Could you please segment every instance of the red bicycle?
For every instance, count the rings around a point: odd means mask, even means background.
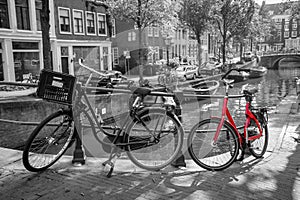
[[[232,116],[229,111],[228,106],[229,96],[228,94],[229,88],[232,88],[232,84],[234,80],[225,79],[232,71],[245,72],[250,72],[250,69],[232,69],[222,76],[222,80],[225,86],[225,95],[223,99],[222,113],[221,117],[212,117],[198,122],[191,130],[191,132],[188,137],[188,150],[193,160],[200,166],[208,170],[215,171],[222,170],[230,166],[235,160],[243,160],[246,148],[248,148],[250,153],[257,158],[261,158],[266,151],[268,143],[268,130],[267,123],[268,119],[267,108],[263,107],[254,108],[251,104],[254,95],[258,90],[254,88],[247,90],[243,90],[243,96],[246,100],[246,120],[243,126],[237,127]],[[243,129],[243,133],[239,133],[239,129]],[[239,151],[241,150],[240,156],[238,159]]]

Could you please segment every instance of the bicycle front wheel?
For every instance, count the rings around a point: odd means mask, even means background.
[[[217,128],[221,120],[207,119],[202,121],[201,121],[192,128],[190,133],[188,137],[188,150],[191,157],[199,166],[206,169],[211,171],[215,171],[222,170],[230,166],[235,160],[238,154],[239,147],[238,138],[236,134],[231,125],[225,122],[222,127],[219,135],[216,142],[214,144],[213,139],[216,133]]]
[[[183,138],[184,132],[180,122],[174,115],[168,112],[164,109],[154,108],[149,108],[142,111],[138,114],[140,120],[135,120],[130,123],[126,132],[125,139],[128,143],[127,150],[127,154],[130,160],[136,165],[141,168],[148,170],[159,170],[165,167],[175,160],[182,147],[183,142]]]
[[[54,164],[65,152],[68,148],[74,141],[73,135],[74,133],[73,129],[74,125],[73,120],[68,111],[59,110],[46,118],[36,127],[28,139],[26,143],[22,158],[24,166],[27,170],[34,172],[42,171],[48,168]]]

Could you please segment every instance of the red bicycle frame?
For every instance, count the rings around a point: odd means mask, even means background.
[[[244,135],[245,141],[247,144],[249,140],[254,140],[261,137],[263,132],[259,122],[255,115],[251,112],[250,107],[250,102],[247,101],[246,104],[246,109],[245,113],[246,115],[246,119],[243,129],[244,127]],[[244,143],[243,142],[243,139],[240,134],[232,116],[228,108],[228,101],[229,97],[228,94],[226,94],[223,101],[222,111],[222,115],[221,118],[217,117],[212,117],[215,118],[219,118],[220,120],[220,122],[217,128],[216,133],[213,139],[214,144],[215,144],[219,136],[221,129],[225,122],[230,124],[232,128],[233,128],[239,139],[240,144]],[[251,120],[255,120],[254,121],[259,129],[259,134],[249,137],[248,135],[247,128],[249,127]],[[227,118],[229,120],[226,120],[226,116]]]

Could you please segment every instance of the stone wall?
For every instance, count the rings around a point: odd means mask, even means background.
[[[37,99],[32,97],[22,98],[14,99],[10,100],[0,101],[0,119],[12,120],[28,122],[40,122],[47,116],[63,106],[62,105],[48,102],[41,99]],[[1,122],[0,120],[0,146],[3,147],[18,149],[22,149],[27,139],[35,127],[36,126],[30,125],[18,125],[20,124]],[[105,119],[117,114],[120,114],[126,112],[128,108],[128,101],[129,95],[123,94],[107,94],[103,95],[91,96],[89,97],[92,107],[96,107],[103,117]]]

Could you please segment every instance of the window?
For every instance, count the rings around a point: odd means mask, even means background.
[[[21,30],[30,30],[30,22],[29,13],[28,0],[15,0],[16,13],[17,23],[17,28]]]
[[[159,47],[154,47],[154,56],[155,60],[159,60]]]
[[[292,31],[292,37],[297,37],[297,31]]]
[[[59,23],[60,33],[71,33],[70,20],[70,10],[66,8],[58,8],[59,12]]]
[[[86,25],[87,35],[96,35],[95,26],[95,13],[91,12],[86,12]]]
[[[129,32],[128,35],[128,41],[135,41],[136,39],[136,33],[134,32]]]
[[[82,35],[84,34],[83,25],[83,11],[77,10],[73,10],[73,18],[74,30],[74,34],[78,34]]]
[[[148,36],[152,37],[153,35],[153,28],[152,27],[148,27]]]
[[[293,29],[297,29],[297,23],[293,24],[292,23],[292,27]]]
[[[118,65],[119,63],[119,52],[117,47],[113,48],[112,49],[113,53],[112,51],[113,55],[113,63],[114,65]]]
[[[284,37],[287,38],[289,37],[289,32],[287,31],[284,32]]]
[[[0,0],[0,28],[10,28],[9,22],[8,7],[7,0]]]
[[[15,73],[15,77],[16,81],[22,81],[23,79],[23,75],[29,74],[30,73],[33,75],[38,75],[40,72],[39,51],[39,46],[37,42],[14,42],[12,43],[13,53],[14,63]]]
[[[99,12],[97,16],[98,22],[98,34],[101,35],[106,35],[106,18],[104,14],[99,14]]]
[[[36,23],[37,29],[39,31],[41,31],[41,15],[42,5],[42,1],[40,0],[35,0],[36,17],[36,21],[37,25]]]
[[[285,30],[289,30],[289,25],[287,24],[285,24],[284,27]]]
[[[156,27],[153,28],[154,36],[155,37],[159,37],[159,29]]]
[[[111,21],[112,25],[111,29],[112,27],[111,34],[112,34],[111,37],[115,37],[116,35],[116,28],[115,21],[116,23],[115,19],[112,19]]]

